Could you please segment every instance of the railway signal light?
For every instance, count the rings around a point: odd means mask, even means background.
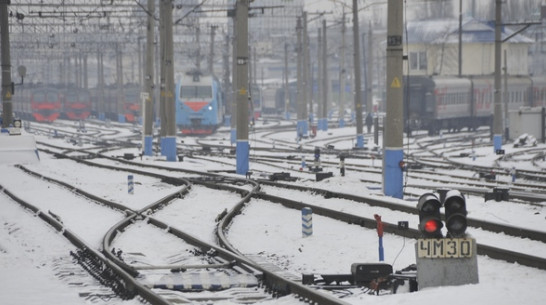
[[[460,191],[456,190],[451,190],[446,194],[446,198],[444,202],[445,212],[445,221],[448,232],[448,237],[462,237],[466,231],[467,225],[467,217],[466,203],[465,199],[463,195]]]
[[[441,230],[443,226],[440,213],[441,203],[436,195],[429,193],[425,193],[419,198],[417,206],[420,221],[419,225],[419,229],[425,238],[441,238],[442,234]]]

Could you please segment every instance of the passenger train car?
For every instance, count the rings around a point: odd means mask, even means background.
[[[91,94],[88,90],[77,88],[69,88],[64,90],[63,97],[63,116],[70,120],[85,120],[90,116],[91,112],[92,103],[91,98]]]
[[[478,76],[469,78],[447,77],[439,77],[411,76],[404,79],[404,104],[405,130],[410,132],[416,130],[426,130],[431,134],[436,134],[442,129],[456,131],[466,128],[472,130],[480,126],[492,126],[494,110],[494,80],[492,76]],[[510,76],[507,80],[507,91],[506,95],[508,110],[518,109],[523,106],[544,106],[546,97],[546,79],[542,78]],[[504,91],[504,78],[503,80],[503,93]]]
[[[285,92],[284,86],[282,86],[276,90],[275,99],[275,103],[277,114],[281,114],[285,113],[286,98],[288,98],[288,112],[295,112],[297,108],[296,109],[297,93],[297,82],[290,82],[288,85],[288,93]]]
[[[137,84],[131,83],[127,83],[121,89],[115,84],[104,86],[102,91],[98,88],[91,89],[93,102],[93,114],[100,118],[101,114],[104,114],[104,118],[114,121],[124,122],[128,122],[132,123],[137,122],[141,115],[140,86]]]
[[[196,134],[200,135],[207,134],[212,134],[222,123],[224,118],[225,110],[223,95],[219,81],[214,76],[204,76],[197,74],[186,74],[177,82],[175,99],[176,105],[176,123],[178,127],[183,134]]]

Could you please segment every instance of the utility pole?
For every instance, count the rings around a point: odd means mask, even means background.
[[[104,121],[106,118],[105,114],[104,97],[104,78],[103,59],[103,55],[101,49],[97,50],[97,75],[98,81],[97,85],[98,89],[98,102],[97,100],[98,108],[98,116],[99,120]]]
[[[459,24],[458,43],[458,76],[462,78],[462,0],[459,0]]]
[[[309,127],[309,123],[312,123],[309,115],[308,106],[311,102],[311,98],[312,94],[311,87],[312,82],[310,76],[310,51],[309,42],[307,12],[303,12],[303,51],[303,74],[304,98],[303,117],[305,122],[303,128],[304,126],[304,134],[308,134]]]
[[[116,62],[117,84],[117,104],[118,122],[125,123],[124,106],[125,100],[123,84],[123,75],[122,56],[122,52],[119,43],[116,43]]]
[[[237,65],[236,69],[237,79],[237,128],[236,132],[237,136],[236,151],[236,173],[240,175],[246,175],[249,170],[249,154],[248,131],[249,106],[248,83],[248,22],[249,0],[237,0],[236,5],[236,25]]]
[[[230,79],[230,75],[231,71],[229,65],[229,59],[230,51],[229,53],[230,39],[229,34],[225,33],[225,44],[222,52],[223,68],[223,81],[225,96],[226,113],[224,122],[226,126],[230,126],[229,118],[231,113],[232,97],[229,93],[231,88]]]
[[[372,81],[373,59],[373,38],[372,25],[370,21],[368,32],[368,38],[367,51],[366,53],[367,57],[366,62],[367,60],[366,71],[366,94],[367,92],[366,101],[366,109],[367,113],[371,113],[373,109],[373,98]]]
[[[200,27],[198,24],[196,27],[196,47],[197,45],[196,54],[196,67],[198,72],[200,73],[201,71],[201,65],[200,40]]]
[[[285,119],[288,120],[290,119],[289,106],[290,99],[289,98],[289,80],[288,59],[288,43],[285,43],[284,50],[284,92],[285,106],[284,110],[285,114]]]
[[[302,17],[298,17],[296,26],[297,40],[297,110],[297,137],[301,138],[306,135],[305,132],[305,125],[306,121],[304,116],[304,109],[305,105],[304,101],[303,84],[303,53],[302,38],[303,34],[302,27]]]
[[[83,58],[83,71],[84,69],[83,76],[83,87],[84,89],[88,89],[88,57],[87,53],[86,53]]]
[[[403,140],[403,95],[402,82],[403,72],[402,68],[403,60],[403,47],[402,43],[403,27],[403,0],[391,0],[388,4],[387,45],[386,52],[387,63],[386,82],[387,99],[385,125],[383,136],[383,190],[385,195],[397,198],[403,198]]]
[[[359,30],[358,9],[358,0],[353,0],[353,44],[354,48],[353,52],[354,78],[355,97],[354,101],[355,107],[356,131],[356,148],[364,148],[363,120],[362,115],[362,103],[361,80],[360,48]]]
[[[167,161],[176,161],[176,131],[175,110],[174,87],[173,47],[173,35],[172,4],[172,0],[160,0],[160,20],[163,25],[161,29],[164,33],[160,36],[165,40],[161,44],[162,48],[161,52],[162,56],[161,69],[162,67],[161,78],[160,91],[162,114],[162,128],[166,128],[164,135],[161,139],[161,154],[166,157]]]
[[[231,109],[231,125],[230,123],[231,129],[230,138],[231,144],[236,144],[237,136],[237,108],[238,94],[237,90],[238,86],[237,73],[237,29],[236,18],[234,18],[234,22],[233,26],[234,28],[233,32],[234,32],[233,36],[232,45],[232,80],[231,93],[232,100]]]
[[[339,126],[340,128],[345,126],[344,118],[345,106],[344,107],[345,99],[345,82],[346,78],[345,61],[345,55],[346,41],[345,37],[346,29],[346,20],[345,7],[343,7],[342,22],[341,34],[342,36],[341,38],[342,40],[340,49],[341,57],[339,77],[339,107],[338,111],[339,115]]]
[[[12,104],[11,100],[13,95],[12,88],[11,74],[10,51],[9,34],[8,11],[7,7],[8,1],[4,0],[0,0],[0,31],[1,53],[0,59],[1,63],[2,86],[1,91],[3,109],[2,118],[2,128],[7,128],[13,123]]]
[[[328,106],[329,81],[328,74],[328,62],[327,39],[326,22],[325,18],[322,22],[323,41],[322,46],[322,70],[323,68],[322,75],[322,112],[320,116],[321,120],[321,130],[326,131],[328,130],[328,120],[327,116]]]
[[[153,155],[153,117],[154,83],[154,37],[155,23],[154,19],[155,9],[155,0],[148,0],[147,5],[148,15],[147,19],[146,40],[146,50],[144,90],[147,94],[144,99],[144,108],[143,106],[144,113],[143,118],[144,116],[144,155],[149,156]]]
[[[495,152],[502,149],[502,143],[503,139],[502,135],[503,131],[502,112],[501,89],[501,50],[502,42],[501,37],[502,19],[501,12],[502,0],[495,0],[495,37],[494,60],[494,69],[495,73],[494,82],[494,106],[493,129],[493,143]]]
[[[504,131],[505,137],[508,141],[509,137],[509,131],[510,125],[509,118],[509,114],[508,109],[509,111],[508,98],[508,76],[507,55],[507,51],[505,48],[504,53],[504,66],[503,70],[504,74],[504,88],[502,96],[504,107],[504,120],[505,126]]]
[[[320,121],[319,120],[321,116],[321,107],[322,103],[320,103],[320,93],[322,89],[322,65],[323,63],[321,59],[322,49],[321,47],[322,43],[322,31],[321,27],[317,27],[317,64],[316,75],[317,73],[316,82],[317,89],[315,97],[315,101],[317,108],[317,130],[320,125]],[[311,113],[313,113],[313,106],[311,103]]]
[[[216,24],[211,26],[210,47],[210,51],[208,65],[208,71],[212,77],[214,74],[213,64],[214,62],[214,48],[215,32],[217,28]]]

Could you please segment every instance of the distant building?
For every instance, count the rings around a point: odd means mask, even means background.
[[[534,75],[546,75],[546,25],[540,25],[537,27],[532,27],[526,31],[528,36],[534,38],[535,42],[529,49],[530,73]]]
[[[459,41],[459,19],[444,19],[440,20],[413,21],[408,23],[407,37],[408,41],[405,52],[408,56],[408,65],[404,65],[404,73],[409,73],[413,75],[458,75],[459,65],[458,59]],[[462,75],[489,75],[494,73],[495,23],[484,23],[471,18],[463,20],[462,26]],[[502,63],[504,67],[504,55],[506,49],[508,71],[509,75],[529,75],[529,65],[528,52],[533,40],[522,35],[517,34],[502,44]],[[507,28],[503,28],[502,36],[503,40],[515,32]]]

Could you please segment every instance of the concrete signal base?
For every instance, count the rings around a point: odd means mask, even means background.
[[[476,240],[472,238],[449,238],[427,239],[417,239],[416,248],[417,274],[418,290],[429,287],[450,286],[456,285],[475,284],[479,282],[477,260],[477,251]]]

